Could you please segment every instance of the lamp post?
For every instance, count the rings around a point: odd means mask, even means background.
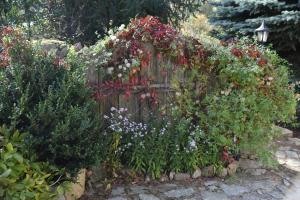
[[[256,29],[255,32],[257,34],[257,38],[258,42],[262,43],[263,44],[267,42],[268,37],[269,33],[269,29],[268,28],[265,24],[265,21],[263,21],[259,28]]]

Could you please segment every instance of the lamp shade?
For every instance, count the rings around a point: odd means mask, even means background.
[[[257,37],[258,41],[263,43],[267,42],[268,37],[269,33],[269,29],[266,27],[265,22],[266,21],[263,21],[260,27],[255,30],[256,34],[257,32]]]

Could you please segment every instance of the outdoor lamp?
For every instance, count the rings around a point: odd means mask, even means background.
[[[255,31],[257,34],[257,38],[259,42],[264,43],[267,41],[269,33],[269,29],[266,27],[265,22],[266,21],[263,21],[260,27],[255,30]]]

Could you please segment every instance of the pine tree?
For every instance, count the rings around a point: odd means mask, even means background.
[[[274,45],[274,48],[283,54],[287,54],[290,52],[300,51],[300,0],[225,0],[217,2],[215,0],[210,3],[216,8],[213,16],[211,16],[211,22],[216,26],[222,27],[223,33],[218,35],[222,37],[231,37],[239,33],[252,36],[255,30],[261,23],[264,20],[270,29],[270,35],[268,41]]]

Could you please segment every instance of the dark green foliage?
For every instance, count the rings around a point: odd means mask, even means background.
[[[96,32],[101,36],[105,35],[109,29],[120,26],[122,24],[128,24],[131,18],[138,16],[143,16],[150,15],[157,16],[165,22],[171,22],[177,26],[180,20],[186,19],[190,13],[198,10],[200,5],[204,0],[128,0],[48,0],[44,1],[38,0],[28,0],[24,1],[16,0],[12,1],[0,0],[0,24],[20,25],[25,26],[29,36],[35,34],[35,36],[40,35],[50,37],[56,37],[73,42],[79,41],[90,44],[95,42],[97,38]]]
[[[213,2],[212,4],[217,8],[215,13],[211,18],[212,23],[217,26],[221,26],[225,32],[226,37],[234,36],[236,33],[240,32],[244,34],[252,36],[256,27],[257,29],[264,19],[270,30],[269,42],[273,44],[276,50],[283,51],[299,50],[300,40],[300,2],[297,0],[284,1],[272,0],[226,0],[218,3]]]
[[[54,58],[33,52],[34,56],[28,61],[15,62],[0,72],[1,81],[0,90],[0,124],[5,124],[12,129],[31,132],[25,141],[28,148],[32,153],[36,153],[39,161],[48,161],[52,164],[67,169],[68,172],[74,172],[78,169],[92,165],[99,161],[100,152],[101,134],[100,121],[96,112],[96,104],[91,98],[91,91],[85,86],[85,79],[84,70],[77,60],[68,60],[68,65],[60,65]]]

